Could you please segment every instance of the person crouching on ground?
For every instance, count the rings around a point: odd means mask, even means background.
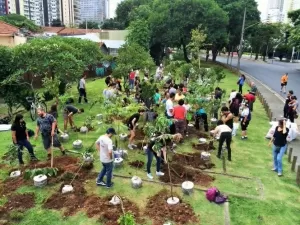
[[[252,112],[253,110],[253,106],[256,99],[255,95],[250,92],[244,95],[244,99],[248,102],[250,111]]]
[[[185,107],[182,105],[184,105],[184,101],[185,100],[181,99],[178,101],[178,105],[174,107],[173,116],[174,114],[174,121],[175,125],[176,133],[180,133],[183,137],[186,129],[186,115],[187,113]]]
[[[274,171],[278,173],[278,176],[282,176],[283,169],[282,168],[282,159],[285,153],[287,146],[287,140],[286,140],[290,129],[286,128],[286,121],[284,120],[279,120],[278,125],[276,128],[272,138],[271,139],[269,143],[269,147],[270,146],[272,145],[273,157],[273,167],[272,171]]]
[[[46,113],[44,109],[43,108],[39,108],[38,107],[37,112],[39,116],[37,120],[37,125],[35,135],[35,139],[37,139],[40,131],[41,133],[44,147],[47,151],[48,155],[48,160],[52,159],[51,158],[52,151],[52,147],[56,147],[60,149],[62,153],[62,155],[65,155],[65,150],[63,146],[61,144],[58,138],[56,131],[57,123],[55,118],[51,115]]]
[[[167,163],[167,155],[166,150],[167,152],[167,147],[172,147],[174,142],[178,143],[182,140],[182,135],[180,134],[175,134],[171,136],[173,137],[171,138],[165,139],[161,138],[164,136],[159,136],[154,139],[151,140],[147,147],[147,176],[149,179],[153,179],[153,177],[151,173],[151,166],[153,158],[153,155],[156,159],[156,175],[158,176],[162,176],[165,174],[164,173],[160,171],[160,166],[162,162],[162,156],[166,165]],[[155,146],[156,144],[159,149],[156,153]]]
[[[210,132],[214,135],[212,136],[219,138],[218,154],[217,155],[218,158],[222,158],[221,157],[222,148],[225,141],[228,153],[228,160],[231,161],[231,149],[232,133],[232,129],[221,120],[220,119],[217,123],[217,127],[213,130]]]
[[[195,127],[198,131],[200,129],[200,125],[199,124],[201,119],[203,121],[204,125],[205,132],[208,132],[208,123],[207,114],[205,110],[203,109],[205,108],[199,107],[200,108],[196,111],[195,116]]]
[[[100,136],[96,142],[96,148],[98,151],[100,156],[100,160],[103,166],[102,170],[100,172],[96,181],[96,185],[101,186],[107,186],[105,187],[110,188],[114,185],[111,181],[112,177],[113,165],[113,143],[111,139],[112,136],[117,134],[116,133],[114,128],[109,128],[104,135]],[[103,180],[103,179],[106,174],[107,179],[106,180],[106,184]]]
[[[23,119],[23,115],[19,114],[17,114],[13,123],[11,127],[13,144],[17,146],[19,164],[22,165],[24,164],[23,157],[22,158],[23,152],[23,148],[26,147],[30,155],[30,160],[33,161],[38,161],[38,160],[35,155],[34,152],[33,148],[29,140],[30,137],[29,137],[25,122]]]
[[[68,106],[65,106],[63,115],[64,121],[64,131],[66,134],[67,130],[68,123],[70,123],[71,128],[74,128],[75,126],[73,118],[73,114],[74,115],[78,113],[79,114],[84,112],[84,109],[83,108],[79,109],[71,105],[66,105]]]
[[[140,109],[137,111],[139,112],[134,114],[128,119],[127,124],[128,128],[130,131],[130,136],[129,141],[128,148],[132,150],[132,149],[138,147],[134,144],[133,143],[135,135],[136,126],[138,121],[139,121],[140,115],[141,117],[144,113],[145,111],[144,109]]]
[[[241,113],[240,117],[241,125],[242,135],[241,139],[244,140],[246,140],[248,138],[247,135],[247,128],[251,120],[251,113],[249,107],[247,103],[242,103],[241,109]]]

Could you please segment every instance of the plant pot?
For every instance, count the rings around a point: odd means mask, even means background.
[[[188,125],[189,127],[193,127],[195,126],[191,123],[189,123]]]
[[[62,189],[62,194],[64,194],[69,193],[74,191],[74,189],[72,185],[64,185]]]
[[[180,202],[179,198],[175,197],[171,197],[167,199],[167,204],[170,205],[175,205],[179,203]]]
[[[91,163],[95,160],[94,159],[93,155],[83,155],[83,159],[85,163]]]
[[[34,186],[38,187],[42,187],[46,185],[47,183],[47,177],[48,176],[44,175],[40,174],[42,175],[38,175],[33,178],[34,184]]]
[[[115,158],[114,163],[115,167],[121,167],[123,164],[123,159],[121,158]]]
[[[211,156],[211,154],[207,152],[202,152],[201,155],[201,159],[203,159],[205,161],[209,161]]]
[[[186,181],[182,183],[182,189],[183,193],[187,195],[191,195],[193,193],[194,183],[190,181]]]
[[[103,115],[101,114],[97,114],[96,117],[97,120],[102,120],[103,119]]]
[[[98,122],[97,123],[98,126],[102,126],[103,124],[104,123],[100,121]]]
[[[69,135],[65,133],[64,133],[60,135],[60,138],[62,142],[67,142],[69,139]]]
[[[215,118],[211,118],[211,122],[212,124],[216,124],[218,120]]]
[[[88,132],[88,128],[85,126],[84,126],[80,128],[80,133],[86,134]]]
[[[124,141],[128,139],[128,135],[124,133],[123,133],[119,135],[121,141]]]
[[[83,146],[83,144],[81,140],[75,140],[73,143],[73,148],[76,149],[81,149]]]
[[[10,173],[10,177],[13,178],[19,177],[21,175],[21,171],[19,170],[15,171],[14,171]]]
[[[203,144],[207,142],[208,141],[204,138],[200,138],[199,141],[199,142]]]
[[[111,200],[108,202],[111,203],[113,205],[119,205],[121,203],[121,199],[117,196],[115,196],[117,195],[113,196]]]
[[[127,159],[128,157],[128,151],[126,150],[117,150],[113,152],[115,153],[114,154],[115,158],[120,158]]]
[[[137,189],[142,187],[142,179],[141,178],[137,176],[133,176],[133,178],[131,180],[132,188]]]

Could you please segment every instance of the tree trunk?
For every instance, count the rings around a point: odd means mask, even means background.
[[[186,48],[186,44],[184,42],[183,38],[181,38],[181,42],[183,49],[184,57],[187,63],[190,63],[190,59],[188,57],[187,49]]]
[[[227,62],[227,66],[229,64],[230,52],[231,54],[230,49],[230,48],[229,46],[227,50],[228,50]]]
[[[218,52],[217,48],[213,46],[212,51],[212,61],[215,62],[216,62],[216,57],[217,59]]]
[[[259,54],[257,51],[255,54],[255,60],[258,60]]]
[[[209,49],[207,49],[206,52],[206,63],[208,61],[209,57]]]

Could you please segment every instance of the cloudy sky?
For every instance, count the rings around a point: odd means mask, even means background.
[[[261,18],[262,20],[266,19],[266,13],[268,4],[268,0],[256,0],[256,1],[258,4],[258,9],[261,13]]]

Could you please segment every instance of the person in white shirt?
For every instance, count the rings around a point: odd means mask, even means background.
[[[166,102],[166,115],[168,119],[173,118],[173,114],[174,106],[173,102],[175,97],[175,94],[173,93],[171,93],[168,100]]]
[[[251,120],[251,114],[248,103],[242,103],[240,116],[241,126],[242,134],[241,139],[244,140],[248,139],[247,134],[247,128]]]
[[[110,83],[112,84],[109,84],[108,88],[107,88],[103,90],[103,94],[105,99],[110,99],[116,97],[116,90],[117,92],[116,88],[116,84],[114,83]]]
[[[236,90],[232,90],[230,94],[229,100],[229,104],[231,104],[232,100],[236,97],[237,91]]]
[[[109,128],[104,135],[100,136],[96,142],[96,149],[99,151],[100,155],[100,160],[103,166],[102,170],[100,172],[96,181],[97,186],[107,186],[105,187],[110,188],[114,185],[111,181],[112,177],[113,165],[113,143],[111,139],[112,136],[117,134],[116,133],[114,128]],[[106,174],[107,178],[106,184],[103,180],[103,179]]]
[[[217,123],[217,127],[213,130],[211,132],[214,137],[218,139],[219,139],[218,153],[216,157],[221,158],[221,153],[224,142],[226,142],[226,145],[228,153],[228,160],[231,161],[231,147],[230,147],[232,139],[232,129],[228,126],[221,120],[220,119]]]
[[[79,82],[79,86],[78,88],[79,94],[79,98],[78,103],[81,104],[81,98],[84,97],[85,104],[86,103],[88,103],[86,92],[86,83],[85,78],[86,80],[86,75],[83,75]]]

